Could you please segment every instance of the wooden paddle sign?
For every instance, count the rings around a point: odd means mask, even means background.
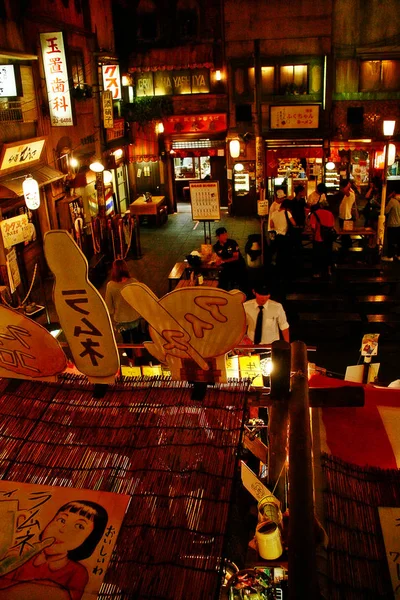
[[[92,383],[114,383],[116,374],[119,369],[119,357],[111,320],[105,302],[95,287],[88,280],[88,264],[85,256],[67,231],[61,230],[53,230],[45,233],[44,244],[44,252],[48,264],[55,277],[55,283],[53,293],[54,301],[60,322],[77,368],[88,377]]]
[[[246,296],[238,290],[227,292],[220,289],[203,286],[177,289],[159,299],[148,287],[141,283],[132,283],[123,288],[122,295],[142,316],[149,323],[152,342],[144,343],[149,352],[161,362],[167,364],[171,371],[172,378],[177,380],[188,379],[192,381],[218,381],[222,382],[227,380],[225,361],[225,354],[242,341],[246,327],[246,320],[243,305]]]
[[[22,313],[4,306],[0,306],[0,377],[49,381],[55,381],[57,374],[63,372],[66,366],[66,357],[57,340],[43,327]]]

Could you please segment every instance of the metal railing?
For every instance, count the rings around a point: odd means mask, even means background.
[[[23,122],[23,114],[21,101],[8,101],[0,103],[0,122],[11,121],[16,121]]]

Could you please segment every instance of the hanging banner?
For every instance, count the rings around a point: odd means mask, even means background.
[[[41,33],[40,35],[41,47],[49,102],[51,126],[73,126],[73,121],[71,98],[68,77],[67,65],[64,48],[63,32]]]
[[[101,295],[88,279],[88,263],[84,255],[67,231],[59,230],[47,231],[44,240],[44,251],[46,260],[55,277],[53,296],[58,316],[76,366],[92,383],[113,383],[119,367],[119,357],[111,320],[105,303]]]
[[[121,85],[119,65],[103,65],[102,68],[103,82],[103,86],[105,91],[111,91],[113,100],[117,100],[122,98],[121,89]]]
[[[11,292],[13,293],[21,282],[20,274],[18,266],[17,256],[16,253],[15,248],[12,248],[10,252],[6,256],[7,267],[7,271]]]
[[[128,495],[66,487],[47,486],[13,481],[2,481],[0,493],[0,600],[54,599],[85,600],[95,600],[98,596],[130,499]]]
[[[104,128],[108,129],[113,128],[114,124],[113,113],[113,103],[112,92],[110,90],[102,92],[102,100],[103,122]]]
[[[189,182],[192,214],[192,219],[195,221],[220,220],[220,212],[219,185],[217,181],[206,181],[198,183],[194,182]]]
[[[14,217],[0,221],[0,225],[4,246],[7,249],[15,245],[29,240],[29,229],[28,217],[26,213]]]

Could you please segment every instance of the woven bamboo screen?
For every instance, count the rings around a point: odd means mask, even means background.
[[[326,529],[329,539],[327,562],[327,579],[330,590],[329,599],[334,600],[364,600],[393,599],[393,594],[379,518],[378,507],[400,507],[400,470],[383,470],[371,467],[362,467],[344,462],[325,453],[322,457],[322,464],[326,486],[324,493],[324,505]]]
[[[191,390],[186,384],[167,381],[126,381],[109,388],[102,400],[93,398],[93,386],[81,379],[66,378],[57,384],[0,381],[0,478],[15,481],[126,493],[132,497],[99,598],[103,600],[118,599],[210,600],[218,596],[219,580],[218,566],[222,557],[238,448],[242,432],[246,386],[209,388],[203,401],[191,401]]]

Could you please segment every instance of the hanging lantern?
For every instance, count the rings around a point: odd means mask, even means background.
[[[391,143],[389,144],[388,145],[388,160],[387,162],[388,166],[392,166],[396,159],[396,145],[392,143]]]
[[[103,181],[105,185],[107,185],[111,183],[113,178],[111,171],[107,170],[104,170],[103,173]]]
[[[98,160],[96,160],[90,164],[89,167],[90,170],[96,173],[100,173],[104,171],[104,165]]]
[[[30,210],[35,210],[39,208],[40,204],[40,193],[38,183],[31,175],[28,175],[23,182],[22,186],[26,205]]]
[[[240,143],[239,139],[231,139],[229,143],[229,148],[230,156],[233,158],[238,158],[240,155]]]

